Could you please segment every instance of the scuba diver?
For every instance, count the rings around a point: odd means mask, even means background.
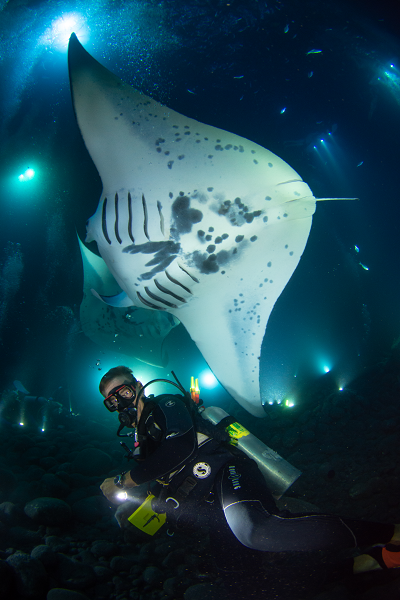
[[[66,412],[61,403],[55,400],[51,397],[48,398],[31,394],[23,385],[20,381],[16,380],[13,383],[14,389],[5,391],[1,397],[2,404],[1,417],[3,422],[13,426],[23,427],[28,430],[33,429],[41,431],[45,431],[48,427],[53,427],[64,426]]]
[[[143,485],[150,491],[152,520],[159,522],[162,515],[170,527],[181,530],[199,527],[204,523],[209,527],[214,546],[221,553],[233,554],[239,547],[249,549],[252,557],[267,552],[330,550],[336,551],[360,547],[367,548],[366,553],[346,560],[341,572],[343,576],[375,570],[400,567],[400,525],[386,524],[343,518],[335,515],[306,513],[296,514],[279,510],[255,461],[240,450],[228,444],[229,438],[223,428],[210,424],[199,416],[196,405],[184,395],[163,394],[153,398],[146,398],[143,384],[135,378],[129,367],[119,366],[111,369],[102,378],[99,386],[107,410],[118,413],[120,424],[118,435],[123,427],[130,427],[135,438],[135,465],[128,471],[105,480],[100,487],[109,501],[118,505],[118,494]]]

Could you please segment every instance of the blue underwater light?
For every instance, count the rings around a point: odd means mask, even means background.
[[[39,40],[40,44],[50,47],[59,52],[67,52],[69,39],[72,33],[75,32],[82,43],[87,43],[89,36],[89,29],[86,22],[86,18],[82,14],[75,12],[64,14],[53,20],[51,24],[45,31]]]
[[[25,182],[29,181],[33,179],[35,175],[35,170],[29,167],[26,170],[18,176],[18,180],[21,182]]]

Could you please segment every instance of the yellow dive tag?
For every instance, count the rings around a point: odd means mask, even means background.
[[[156,496],[150,494],[146,499],[135,511],[128,519],[130,523],[142,531],[152,536],[162,527],[166,520],[166,514],[161,512],[161,514],[154,512],[151,506],[151,501]]]
[[[241,438],[250,434],[250,432],[241,425],[239,423],[235,422],[235,423],[229,425],[226,429],[229,435],[232,439],[230,440],[230,444],[235,445],[237,444],[237,440]]]

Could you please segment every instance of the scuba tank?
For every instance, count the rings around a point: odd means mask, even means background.
[[[230,444],[238,448],[242,451],[250,458],[256,461],[259,468],[263,475],[269,489],[275,499],[279,499],[298,478],[301,474],[301,471],[294,467],[273,450],[258,439],[221,408],[214,406],[205,408],[200,415],[209,421],[220,429],[225,429],[230,437]]]

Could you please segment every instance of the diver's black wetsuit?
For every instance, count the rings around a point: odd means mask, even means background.
[[[345,519],[333,515],[315,514],[292,514],[287,511],[279,511],[255,462],[242,452],[206,435],[218,435],[216,429],[201,419],[194,421],[181,396],[173,395],[162,395],[155,399],[156,404],[148,405],[139,424],[139,429],[146,438],[141,445],[142,460],[131,470],[130,475],[137,484],[158,480],[160,484],[159,502],[156,507],[159,512],[167,512],[168,521],[178,527],[201,526],[198,520],[203,518],[216,529],[229,534],[226,522],[236,538],[247,548],[270,552],[324,550],[338,550],[377,543],[387,543],[393,535],[394,526],[384,524]],[[199,430],[204,434],[197,440]]]

